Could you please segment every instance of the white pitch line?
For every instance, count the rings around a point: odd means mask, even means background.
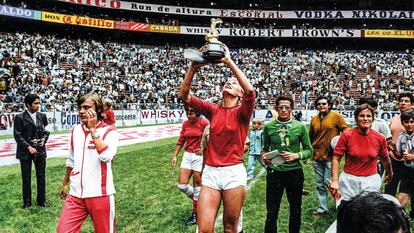
[[[262,168],[260,172],[256,175],[256,177],[249,182],[247,186],[246,191],[247,192],[253,187],[260,177],[264,175],[266,173],[266,169]],[[216,218],[215,225],[216,227],[221,225],[222,223],[223,216],[222,211],[220,211],[218,217]]]

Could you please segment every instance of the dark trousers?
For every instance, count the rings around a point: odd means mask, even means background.
[[[414,173],[414,169],[408,168],[407,167],[407,172],[406,176],[403,177],[401,181],[401,185],[405,185],[404,192],[409,193],[410,197],[413,197],[412,199],[414,199]],[[411,203],[413,202],[412,200]],[[412,210],[413,212],[413,209]]]
[[[396,196],[398,186],[401,180],[406,174],[406,169],[403,163],[404,162],[397,161],[391,158],[391,164],[393,172],[393,177],[390,183],[386,185],[385,184],[385,188],[384,193],[387,194],[394,196]]]
[[[266,190],[266,202],[267,214],[264,233],[273,233],[277,232],[277,222],[282,196],[284,191],[286,188],[286,194],[289,204],[290,209],[289,228],[289,233],[299,233],[301,224],[301,211],[302,197],[304,178],[303,170],[283,171],[285,172],[278,171],[268,168]]]
[[[41,204],[45,203],[45,176],[46,158],[45,156],[39,157],[33,157],[33,155],[31,159],[25,160],[20,159],[21,170],[22,176],[22,181],[23,203],[31,205],[31,180],[32,160],[35,165],[36,174],[37,188],[37,204]]]

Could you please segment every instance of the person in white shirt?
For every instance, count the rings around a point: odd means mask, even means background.
[[[59,221],[57,231],[58,233],[69,232],[79,232],[82,224],[89,214],[90,215],[97,233],[104,233],[115,232],[115,206],[114,197],[115,191],[111,166],[111,161],[116,154],[118,143],[118,136],[114,128],[105,124],[102,120],[104,118],[103,113],[103,104],[101,99],[96,93],[89,93],[80,97],[77,101],[81,123],[72,128],[70,139],[69,154],[66,164],[67,168],[63,183],[60,192],[61,198],[65,200]],[[67,191],[70,184],[70,191],[68,195]]]
[[[38,112],[41,105],[41,102],[39,96],[35,94],[27,94],[24,100],[26,111],[16,115],[14,120],[14,124],[13,132],[16,143],[16,158],[20,161],[22,177],[23,208],[28,208],[32,205],[31,182],[32,162],[35,166],[37,186],[37,205],[43,207],[48,207],[46,200],[46,182],[45,175],[47,154],[45,145],[48,140],[49,133],[46,129],[48,122],[46,114]]]

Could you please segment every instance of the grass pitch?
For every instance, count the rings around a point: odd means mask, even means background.
[[[171,168],[170,161],[176,145],[177,138],[156,141],[121,147],[113,163],[113,171],[117,193],[115,193],[117,232],[160,233],[195,233],[195,226],[186,226],[185,222],[191,212],[192,204],[190,200],[176,188],[178,179],[179,167]],[[40,232],[55,232],[63,203],[58,195],[65,171],[65,158],[52,158],[47,161],[46,179],[46,198],[51,208],[40,208],[35,205],[28,209],[22,209],[21,178],[19,165],[0,167],[0,232]],[[317,202],[314,173],[311,160],[304,164],[305,182],[304,187],[310,193],[303,196],[301,232],[323,233],[335,219],[336,213],[332,200],[330,200],[331,213],[322,217],[316,217],[311,214],[318,206]],[[248,192],[244,207],[244,233],[250,233],[263,232],[266,213],[265,202],[265,176],[259,178],[255,184]],[[283,197],[278,223],[279,232],[288,232],[288,220],[289,214],[287,198]],[[81,232],[93,232],[93,226],[89,218],[83,224]],[[32,174],[32,198],[35,204],[36,196],[36,190],[34,168]],[[217,232],[224,232],[221,223],[217,227]],[[257,164],[256,173],[261,169]]]

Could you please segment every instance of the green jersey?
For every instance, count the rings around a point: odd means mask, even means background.
[[[272,164],[269,165],[269,167],[275,170],[280,171],[284,171],[297,170],[303,168],[299,160],[304,160],[310,158],[313,150],[310,141],[309,135],[306,126],[302,123],[298,121],[292,119],[286,122],[275,120],[265,125],[263,132],[263,150],[268,151],[278,150],[280,153],[285,151],[293,153],[298,153],[300,159],[292,162],[286,162],[276,167]],[[303,149],[301,152],[301,144]]]

